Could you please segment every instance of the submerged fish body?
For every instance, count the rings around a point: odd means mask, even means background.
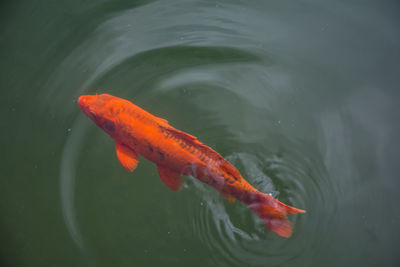
[[[182,175],[192,176],[213,187],[226,197],[232,203],[236,198],[250,207],[262,220],[269,229],[284,237],[289,237],[292,233],[292,226],[287,218],[287,214],[302,213],[306,211],[283,204],[268,194],[261,193],[244,180],[238,170],[214,150],[200,142],[193,136],[174,128],[165,120],[155,116],[126,100],[106,94],[100,95],[83,95],[78,99],[78,103],[83,112],[115,140],[117,157],[125,169],[132,172],[138,164],[138,153],[157,165],[159,174],[163,182],[174,191],[178,191],[183,182]]]

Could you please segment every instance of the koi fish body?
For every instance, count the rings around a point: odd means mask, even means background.
[[[292,233],[292,226],[287,218],[287,214],[301,213],[306,211],[283,204],[268,194],[261,193],[244,180],[238,170],[214,150],[200,142],[197,138],[174,128],[165,120],[155,116],[126,100],[106,94],[100,95],[83,95],[78,99],[78,103],[83,112],[114,139],[116,144],[116,153],[120,162],[125,169],[132,172],[138,164],[138,153],[157,165],[159,174],[163,182],[174,191],[178,191],[183,182],[182,175],[192,176],[213,187],[226,197],[232,202],[236,199],[248,205],[262,220],[269,229],[284,237],[289,237]]]

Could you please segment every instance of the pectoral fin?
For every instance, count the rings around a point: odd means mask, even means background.
[[[183,183],[183,179],[182,175],[167,168],[157,165],[159,174],[161,179],[168,187],[174,191],[178,192],[180,188]]]
[[[128,171],[133,172],[133,171],[136,167],[138,163],[138,157],[136,152],[128,147],[118,142],[116,142],[116,153],[119,160],[122,166]]]

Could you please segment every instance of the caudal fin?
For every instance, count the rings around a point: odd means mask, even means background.
[[[254,202],[249,205],[249,206],[263,221],[267,228],[273,231],[279,235],[287,238],[290,237],[293,231],[293,227],[291,223],[287,218],[287,214],[291,214],[304,213],[305,210],[298,209],[282,203],[275,199],[271,195],[259,193],[261,194],[256,198]]]

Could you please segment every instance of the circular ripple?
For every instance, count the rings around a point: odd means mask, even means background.
[[[331,211],[335,208],[328,203],[330,191],[324,192],[330,186],[323,165],[316,164],[316,159],[309,155],[301,154],[300,150],[295,150],[298,146],[294,143],[289,143],[292,150],[282,151],[277,154],[262,152],[262,147],[251,149],[257,153],[251,154],[246,152],[230,154],[227,158],[241,170],[243,177],[262,192],[270,193],[284,203],[307,210],[306,214],[290,215],[289,219],[294,224],[294,233],[290,239],[281,238],[266,228],[260,219],[241,203],[230,204],[217,193],[210,193],[211,188],[197,182],[193,182],[194,191],[198,193],[205,201],[205,209],[193,209],[193,207],[187,207],[193,218],[193,231],[214,253],[210,254],[211,261],[218,266],[274,266],[291,262],[301,262],[305,260],[310,250],[320,242],[320,235],[324,236],[326,242],[329,242],[329,231],[324,227],[332,216],[326,213],[327,209]],[[303,240],[308,240],[307,244]]]
[[[261,53],[259,49],[241,49],[240,43],[246,43],[248,48],[254,48],[256,41],[248,39],[245,28],[240,32],[230,29],[231,25],[229,21],[215,25],[212,20],[218,18],[218,14],[206,21],[207,27],[198,27],[196,36],[159,35],[163,32],[175,32],[178,23],[150,25],[143,39],[143,29],[138,26],[138,15],[153,11],[149,16],[155,16],[153,8],[142,7],[140,11],[135,9],[118,14],[103,23],[67,57],[46,86],[60,89],[57,96],[47,95],[44,100],[51,98],[55,106],[61,101],[56,99],[66,97],[64,88],[74,86],[76,95],[87,93],[108,93],[133,100],[137,104],[169,119],[172,125],[199,136],[202,141],[227,157],[241,172],[247,181],[262,192],[270,193],[284,203],[307,210],[306,214],[290,216],[295,231],[290,239],[281,238],[266,228],[260,219],[241,203],[230,204],[213,189],[195,180],[190,180],[184,190],[196,193],[205,205],[194,207],[189,200],[184,207],[190,224],[186,229],[205,245],[210,253],[209,262],[217,266],[275,266],[290,262],[307,264],[304,260],[312,250],[318,258],[318,247],[321,242],[329,242],[330,234],[325,223],[332,219],[336,207],[326,199],[332,199],[329,180],[317,149],[312,150],[303,143],[285,137],[273,124],[277,117],[269,110],[274,109],[275,102],[279,103],[280,90],[289,84],[287,77],[273,65],[274,60],[265,51]],[[86,248],[75,213],[74,200],[76,162],[81,152],[81,145],[85,138],[87,123],[82,123],[82,114],[72,128],[72,133],[65,143],[61,164],[60,180],[63,214],[68,230],[79,248],[85,253]],[[239,37],[235,46],[226,46],[226,39]],[[78,77],[71,83],[67,83],[64,77]],[[155,11],[164,12],[165,6]],[[162,37],[162,43],[153,42]],[[278,145],[272,144],[268,139],[276,141]],[[260,138],[264,132],[267,137]]]

